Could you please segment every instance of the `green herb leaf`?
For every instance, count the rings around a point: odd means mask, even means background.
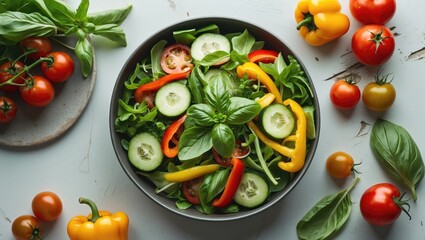
[[[190,29],[175,31],[173,33],[174,39],[175,37],[176,42],[181,43],[187,45],[191,45],[191,44],[196,38],[196,36],[202,33],[208,32],[215,33],[219,33],[219,30],[217,25],[213,24],[202,28],[198,30],[194,29]]]
[[[296,228],[299,239],[306,240],[317,240],[328,239],[333,234],[337,232],[345,223],[351,214],[352,204],[350,194],[350,192],[354,186],[358,183],[359,179],[357,177],[349,188],[334,194],[328,195],[323,198],[312,208],[304,216],[298,223]]]
[[[194,102],[197,103],[202,103],[204,98],[204,94],[203,87],[201,80],[203,78],[203,74],[201,68],[200,70],[199,66],[195,66],[192,70],[192,71],[188,79],[188,84],[191,94],[192,92]]]
[[[45,7],[48,9],[51,14],[52,19],[55,20],[58,25],[63,26],[70,27],[74,26],[76,18],[76,13],[69,5],[62,1],[56,0],[44,0]]]
[[[150,53],[151,53],[151,57],[152,73],[154,79],[158,79],[160,76],[165,75],[165,74],[162,69],[161,64],[160,65],[162,53],[164,48],[167,43],[167,41],[163,40],[161,40],[153,46]]]
[[[85,79],[90,74],[93,68],[94,60],[93,52],[93,48],[91,43],[87,38],[83,38],[78,40],[76,45],[75,48],[75,53],[79,60],[81,65],[82,71],[82,73]]]
[[[207,102],[215,108],[220,112],[224,112],[225,109],[227,109],[230,103],[230,96],[226,85],[221,77],[217,77],[217,78],[212,79],[208,85],[206,86],[204,91]]]
[[[230,54],[228,52],[224,51],[216,51],[214,52],[209,54],[205,56],[202,60],[198,62],[201,66],[211,66],[215,64],[216,63],[229,58],[230,56]]]
[[[212,147],[211,130],[208,128],[196,126],[185,130],[180,138],[178,147],[179,149],[178,156],[181,161],[189,160],[197,157],[210,150]]]
[[[214,119],[215,111],[210,105],[200,103],[202,104],[195,104],[189,107],[187,111],[188,116],[193,120],[193,124],[194,123],[197,125],[208,127],[213,126],[215,123]]]
[[[375,123],[372,128],[370,139],[371,147],[380,164],[384,166],[386,170],[409,188],[412,193],[414,200],[417,200],[416,187],[424,177],[424,163],[419,149],[415,142],[406,129],[387,120],[378,119]]]
[[[231,156],[235,147],[235,137],[232,130],[231,131],[230,127],[225,124],[219,123],[221,124],[217,124],[213,127],[211,135],[212,139],[212,143],[213,147],[217,152],[221,156],[226,158]]]
[[[247,123],[248,122],[258,115],[261,110],[261,107],[256,101],[245,98],[239,97],[231,97],[229,106],[227,110],[227,115],[226,122],[230,124],[234,124],[234,125]]]
[[[89,0],[81,0],[80,4],[77,9],[76,14],[76,19],[80,21],[87,21],[87,16],[89,5]]]
[[[89,13],[88,16],[88,21],[96,25],[116,24],[119,25],[126,19],[132,8],[131,4],[123,8],[121,8],[110,10],[93,13]]]
[[[211,179],[207,187],[207,197],[206,195],[205,200],[208,204],[210,202],[218,195],[223,191],[227,182],[228,177],[230,173],[230,168],[227,168],[222,170],[216,171],[217,172],[211,174]]]
[[[231,39],[233,50],[237,52],[240,55],[247,55],[251,50],[255,42],[255,39],[246,29],[241,35],[234,37]]]
[[[119,44],[119,45],[124,47],[127,46],[126,36],[124,31],[116,24],[106,24],[104,25],[96,25],[93,34],[101,36]]]

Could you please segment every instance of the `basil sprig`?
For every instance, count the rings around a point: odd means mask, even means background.
[[[423,178],[424,176],[424,163],[418,147],[413,139],[406,129],[387,120],[378,119],[373,125],[370,138],[371,147],[380,164],[382,164],[386,170],[409,188],[415,201],[417,198],[416,187]]]

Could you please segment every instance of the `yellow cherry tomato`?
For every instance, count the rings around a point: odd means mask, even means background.
[[[380,112],[388,110],[392,106],[394,102],[396,97],[396,93],[395,89],[393,85],[389,83],[382,83],[382,84],[375,82],[370,82],[364,87],[362,95],[362,99],[366,107],[371,110]]]
[[[335,178],[345,178],[353,174],[354,168],[354,161],[351,155],[341,151],[337,151],[332,154],[327,158],[326,167],[327,171],[329,175]]]

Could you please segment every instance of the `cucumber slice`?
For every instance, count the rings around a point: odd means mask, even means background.
[[[151,134],[144,132],[146,133],[141,133],[134,136],[130,141],[128,151],[128,158],[132,165],[139,169],[143,171],[151,171],[155,169],[160,166],[162,162],[163,156],[159,140]]]
[[[155,104],[159,112],[165,116],[172,117],[178,116],[182,114],[187,110],[190,105],[191,101],[191,94],[189,88],[185,85],[179,82],[172,82],[160,88],[157,93],[155,97]]]
[[[224,51],[230,53],[231,49],[231,45],[229,40],[223,35],[216,33],[205,33],[194,39],[196,40],[192,43],[191,50],[191,54],[194,60],[200,61],[207,55],[213,53],[217,51]],[[220,65],[228,61],[231,58],[225,58],[213,64],[216,65]]]
[[[283,139],[291,134],[295,126],[295,118],[292,113],[290,109],[282,104],[275,103],[268,106],[264,108],[260,114],[260,124],[261,128],[265,134],[274,139]]]
[[[261,204],[267,199],[269,192],[268,184],[263,178],[256,174],[251,172],[245,172],[242,177],[241,181],[237,190],[234,196],[234,201],[238,204],[245,207],[250,208],[256,207]]]
[[[307,122],[306,137],[311,140],[315,139],[316,137],[315,127],[314,114],[314,107],[312,106],[304,106],[303,109],[304,112],[306,117]]]

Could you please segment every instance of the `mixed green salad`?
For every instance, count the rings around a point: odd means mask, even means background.
[[[140,61],[127,81],[120,99],[115,124],[116,131],[122,134],[121,146],[128,151],[128,159],[142,177],[150,180],[156,187],[156,192],[176,201],[176,206],[180,209],[195,208],[204,214],[237,212],[264,204],[272,193],[281,191],[291,181],[291,177],[303,167],[310,143],[315,137],[313,91],[302,68],[296,59],[271,49],[264,49],[265,42],[256,40],[248,31],[222,34],[218,26],[214,24],[198,29],[179,30],[172,32],[175,42],[159,41],[152,48],[148,57]]]

